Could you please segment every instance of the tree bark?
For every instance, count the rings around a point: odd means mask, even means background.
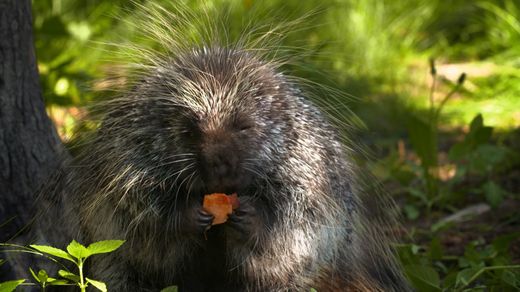
[[[62,147],[56,131],[46,113],[41,91],[33,41],[31,6],[31,0],[0,0],[0,242],[5,242],[13,239],[15,235],[20,234],[33,216],[32,205],[37,189],[56,167],[59,162],[58,157]]]

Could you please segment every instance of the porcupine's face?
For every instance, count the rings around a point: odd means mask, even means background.
[[[243,53],[224,49],[207,49],[194,52],[175,61],[172,65],[171,86],[176,86],[173,97],[179,105],[179,114],[174,118],[176,127],[175,132],[179,134],[176,140],[176,154],[185,154],[188,159],[185,172],[180,174],[178,182],[185,182],[184,187],[201,195],[215,192],[240,194],[254,182],[267,176],[266,170],[270,168],[273,152],[276,133],[280,133],[282,125],[276,121],[278,113],[273,112],[273,105],[280,87],[277,81],[276,73],[270,68]]]
[[[220,115],[216,113],[192,113],[192,117],[187,117],[181,120],[182,132],[182,147],[191,153],[195,154],[195,164],[194,169],[198,178],[194,187],[205,193],[232,193],[246,188],[252,180],[252,173],[246,169],[255,158],[260,142],[256,122],[253,117],[242,111],[238,111],[228,116]]]

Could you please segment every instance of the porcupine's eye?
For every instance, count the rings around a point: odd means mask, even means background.
[[[238,128],[238,130],[243,131],[248,130],[253,128],[253,125],[249,124],[241,124]]]
[[[239,117],[235,117],[233,124],[233,128],[238,131],[241,132],[249,130],[254,128],[255,126],[254,122],[249,118],[240,116]]]
[[[194,139],[198,137],[200,133],[200,130],[198,125],[198,121],[196,118],[190,117],[186,117],[183,121],[182,125],[182,129],[181,133],[184,138],[189,139]]]
[[[188,138],[189,139],[193,138],[194,134],[192,130],[187,128],[180,133],[182,134],[184,138]]]

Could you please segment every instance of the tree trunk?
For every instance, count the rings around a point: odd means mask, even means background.
[[[46,113],[40,87],[32,33],[31,0],[0,0],[0,242],[5,242],[13,239],[15,235],[20,234],[33,215],[32,210],[32,203],[39,185],[50,175],[59,162],[58,155],[62,147],[55,130]]]

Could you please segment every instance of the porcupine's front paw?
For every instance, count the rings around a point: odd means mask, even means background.
[[[193,234],[198,236],[203,235],[205,231],[209,229],[214,218],[214,216],[202,209],[201,205],[200,207],[194,207],[189,210],[183,225],[181,228],[184,233]]]
[[[246,239],[257,234],[262,226],[261,221],[259,217],[258,211],[249,198],[245,198],[240,200],[240,204],[238,208],[234,210],[232,214],[228,218],[228,225],[240,233],[242,239]]]

